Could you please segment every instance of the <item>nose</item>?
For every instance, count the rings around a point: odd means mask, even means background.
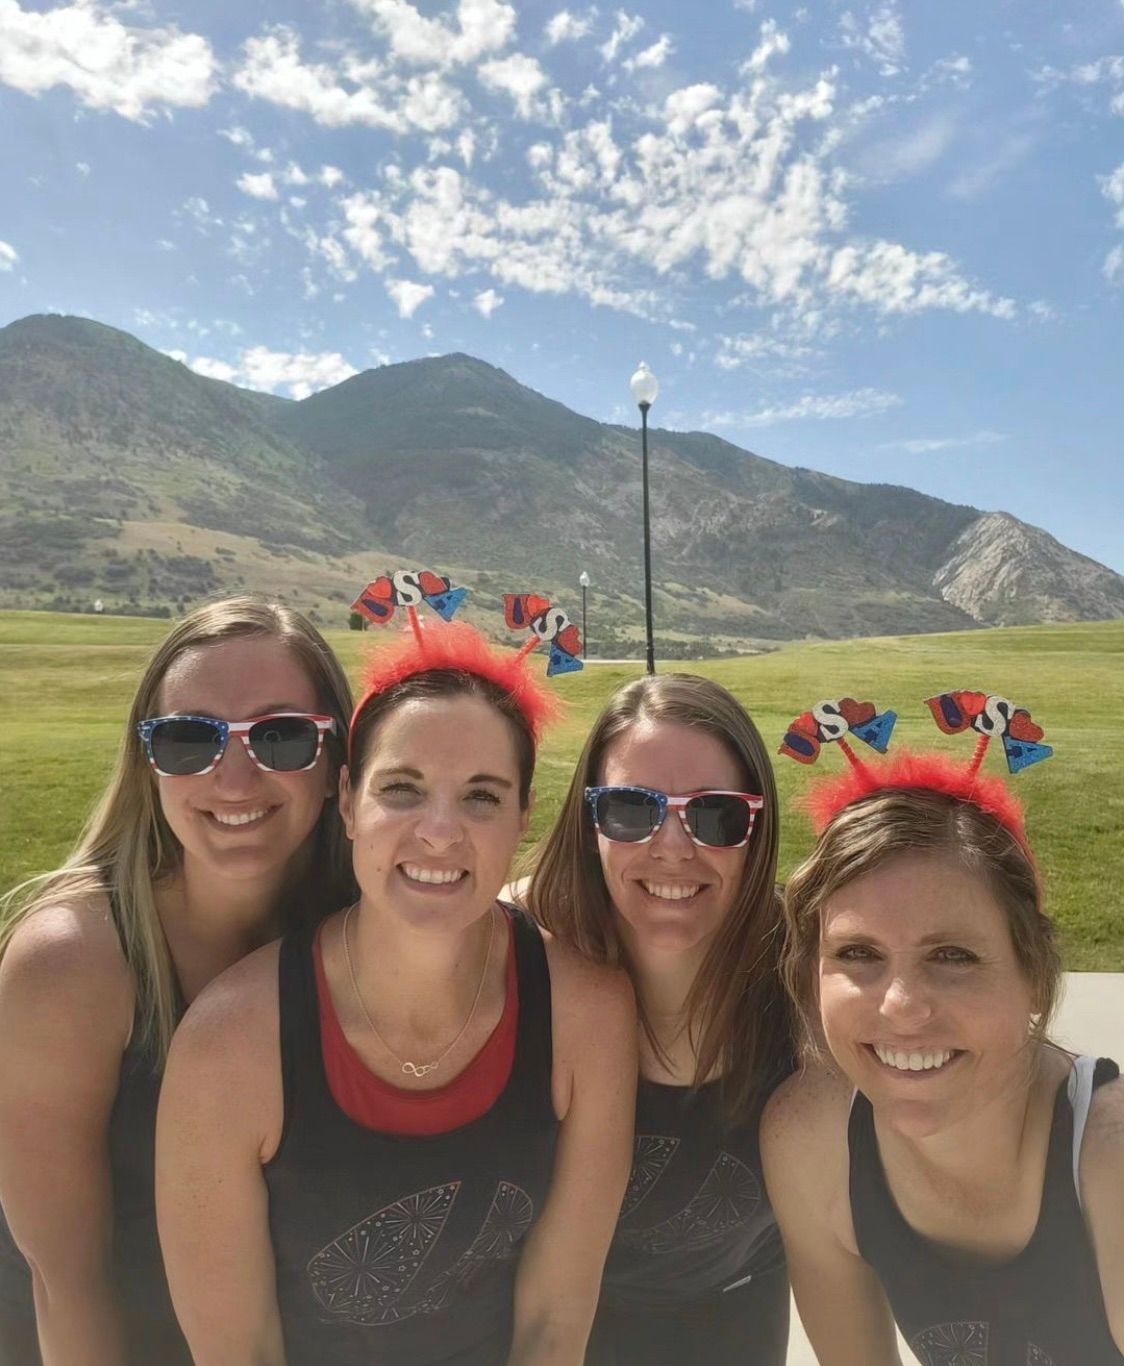
[[[881,1004],[881,1013],[890,1022],[898,1026],[912,1025],[926,1021],[932,1013],[928,993],[920,976],[903,968],[891,971],[885,987]]]
[[[696,846],[684,826],[678,812],[669,809],[662,825],[651,841],[650,852],[652,856],[666,863],[676,863],[692,859],[696,856]]]
[[[210,775],[213,785],[218,793],[230,800],[237,800],[251,793],[261,781],[263,775],[246,750],[245,746],[239,737],[232,735],[217,766]]]
[[[441,852],[456,845],[463,838],[463,829],[458,809],[454,803],[435,799],[427,802],[419,816],[415,829],[416,836],[435,852]]]

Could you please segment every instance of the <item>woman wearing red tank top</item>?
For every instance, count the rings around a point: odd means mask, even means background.
[[[340,798],[361,899],[311,932],[263,950],[200,997],[176,1035],[162,1097],[158,1139],[158,1189],[161,1235],[176,1309],[198,1365],[213,1363],[456,1366],[580,1366],[605,1258],[628,1170],[635,1074],[635,1019],[628,982],[617,971],[592,965],[495,901],[529,817],[535,744],[547,704],[540,688],[512,658],[493,652],[470,627],[437,625],[417,641],[378,654],[352,726]]]

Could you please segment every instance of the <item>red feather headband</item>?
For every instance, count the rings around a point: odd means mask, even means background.
[[[479,631],[466,623],[450,622],[443,624],[430,624],[373,653],[369,658],[364,675],[365,690],[353,714],[348,737],[348,755],[359,718],[373,699],[408,679],[421,674],[439,671],[467,673],[492,682],[510,697],[524,717],[537,744],[546,725],[557,717],[561,709],[559,699],[534,676],[524,657],[493,647]]]
[[[939,792],[957,800],[969,802],[995,817],[1025,846],[1026,836],[1023,805],[1000,777],[976,773],[971,766],[938,754],[924,754],[901,751],[892,758],[873,766],[860,760],[837,775],[823,778],[805,796],[802,803],[809,814],[816,834],[821,834],[841,810],[854,803],[881,791],[897,789],[919,789]]]
[[[935,791],[979,807],[1004,825],[1026,847],[1024,808],[1002,779],[981,774],[981,765],[991,740],[1001,738],[1010,773],[1016,773],[1053,755],[1052,747],[1039,743],[1044,735],[1026,710],[997,695],[961,690],[926,699],[937,726],[947,734],[977,732],[975,755],[967,765],[940,755],[903,752],[875,767],[861,759],[846,741],[849,734],[884,754],[897,718],[894,712],[877,713],[873,703],[846,698],[821,702],[791,722],[779,752],[805,764],[815,764],[824,745],[835,741],[849,763],[846,771],[817,783],[802,801],[819,836],[843,808],[881,791],[910,789]]]

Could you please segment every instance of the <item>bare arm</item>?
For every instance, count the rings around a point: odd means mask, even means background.
[[[220,977],[193,1004],[176,1034],[166,1068],[157,1124],[157,1200],[160,1237],[174,1306],[197,1366],[284,1366],[284,1351],[268,1222],[268,1196],[261,1165],[276,1147],[282,1102],[277,1037],[276,946],[258,951]]]
[[[768,1190],[783,1235],[793,1291],[806,1333],[821,1366],[901,1366],[893,1320],[881,1282],[856,1249],[849,1203],[846,1127],[850,1088],[831,1075],[809,1071],[790,1078],[769,1101],[761,1126],[762,1153]]]
[[[123,1366],[125,1356],[112,1270],[113,1203],[107,1128],[118,1086],[121,1060],[131,1026],[133,999],[131,980],[104,902],[44,908],[31,916],[15,933],[0,966],[0,1199],[12,1233],[31,1270],[40,1347],[44,1366]]]
[[[564,946],[548,941],[553,1000],[555,1104],[561,1123],[550,1194],[522,1252],[515,1286],[515,1328],[509,1366],[581,1366],[599,1295],[601,1275],[628,1178],[631,1160],[637,1070],[635,1009],[631,989],[623,974],[584,962]]]
[[[1090,1232],[1111,1333],[1118,1348],[1124,1353],[1124,1081],[1124,1077],[1098,1088],[1094,1095],[1082,1146],[1079,1172],[1082,1202]]]

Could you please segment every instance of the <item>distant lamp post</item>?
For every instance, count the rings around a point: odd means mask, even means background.
[[[645,362],[641,362],[630,382],[632,395],[640,410],[642,426],[642,467],[644,566],[646,633],[646,654],[647,672],[653,675],[655,671],[652,604],[648,453],[648,414],[659,393],[658,381]]]
[[[581,629],[582,649],[582,656],[583,660],[587,657],[588,651],[587,622],[587,592],[591,585],[590,575],[584,570],[579,574],[579,583],[582,594],[582,625]]]

